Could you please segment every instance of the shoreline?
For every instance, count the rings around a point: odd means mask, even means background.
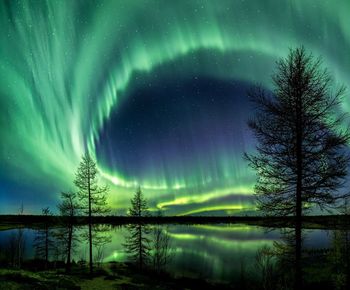
[[[139,218],[123,216],[96,216],[92,220],[93,224],[106,224],[114,226],[122,226],[128,224],[140,223],[145,224],[172,224],[177,225],[182,224],[186,225],[203,224],[242,224],[272,228],[288,228],[294,226],[295,218],[291,216],[285,217],[279,217],[275,216],[271,217],[253,216],[223,216],[219,217],[215,216],[179,216],[145,217]],[[40,227],[44,222],[49,224],[54,227],[60,225],[65,218],[60,216],[25,215],[0,215],[0,231],[15,228],[23,228]],[[321,216],[304,216],[302,220],[304,229],[335,229],[350,228],[350,215],[323,215]],[[82,216],[78,216],[73,219],[73,224],[77,226],[83,226],[88,224],[88,217]]]

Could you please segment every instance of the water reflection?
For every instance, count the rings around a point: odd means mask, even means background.
[[[274,241],[279,239],[278,231],[274,231],[267,233],[261,228],[242,225],[236,225],[232,226],[228,225],[198,225],[196,226],[172,226],[169,230],[169,234],[172,238],[176,253],[172,267],[174,271],[182,275],[198,275],[202,277],[210,278],[219,280],[230,281],[237,278],[240,273],[242,263],[247,266],[254,262],[256,251],[263,246],[272,246]]]
[[[332,281],[335,289],[350,289],[350,230],[343,229],[334,231],[330,234],[331,236],[331,248],[328,259],[330,268],[329,271],[331,274]]]
[[[276,281],[277,274],[281,285],[290,281],[292,254],[293,256],[293,244],[286,230],[275,229],[268,231],[264,228],[255,226],[219,224],[221,225],[171,225],[161,226],[161,231],[168,236],[171,244],[172,256],[168,265],[168,271],[174,275],[196,277],[233,283],[239,281],[243,284],[249,284],[250,280],[259,279],[265,289],[272,289],[271,283]],[[327,260],[332,268],[332,281],[338,285],[349,285],[349,243],[350,237],[348,233],[335,231],[331,233],[321,230],[304,230],[304,271],[308,276],[311,270],[310,265],[314,261]],[[105,235],[110,242],[103,243],[103,248],[95,248],[94,256],[102,262],[129,262],[129,257],[124,246],[125,239],[129,234],[127,227],[114,227],[108,226],[108,231]],[[9,251],[13,242],[13,236],[18,233],[18,229],[0,231],[0,259],[3,266],[15,257]],[[37,231],[33,229],[22,229],[21,236],[24,253],[20,255],[26,260],[35,258],[35,253],[33,245]],[[86,241],[80,240],[72,256],[74,262],[84,262],[88,259]],[[285,275],[281,275],[281,269],[287,269]],[[50,259],[58,258],[51,252]],[[332,250],[319,251],[332,246]],[[78,228],[77,233],[85,230]],[[149,233],[151,240],[154,232]]]

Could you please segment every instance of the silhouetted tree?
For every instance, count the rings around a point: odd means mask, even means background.
[[[171,244],[170,237],[167,233],[168,226],[157,224],[153,226],[152,233],[152,262],[154,270],[159,274],[163,271],[165,271],[166,267],[170,261],[172,253],[171,250]],[[161,212],[158,212],[157,218],[161,218]]]
[[[87,152],[83,157],[76,174],[76,177],[74,182],[78,189],[78,197],[80,201],[80,206],[84,214],[88,215],[88,230],[89,252],[89,265],[91,275],[93,270],[93,228],[92,217],[96,215],[101,215],[109,213],[109,208],[106,201],[108,190],[108,186],[102,186],[102,187],[98,185],[98,174],[97,167],[95,162]]]
[[[93,243],[95,247],[96,251],[95,252],[94,260],[97,264],[98,267],[100,267],[103,261],[105,252],[104,254],[106,244],[110,243],[111,241],[111,234],[110,236],[111,227],[110,225],[102,224],[94,224],[93,227]]]
[[[276,266],[275,257],[274,253],[271,248],[265,245],[256,252],[255,261],[255,266],[254,264],[257,273],[260,273],[261,277],[261,289],[268,290],[276,289],[276,273],[275,275],[276,270],[275,268]]]
[[[349,158],[345,151],[349,137],[349,132],[340,128],[344,115],[338,114],[337,109],[344,94],[345,88],[341,87],[333,92],[332,80],[327,70],[321,68],[321,61],[306,53],[303,47],[290,51],[288,57],[277,62],[277,71],[273,77],[274,90],[272,95],[259,88],[249,94],[255,106],[256,116],[248,123],[258,142],[256,154],[245,154],[251,166],[257,173],[258,177],[255,189],[258,201],[258,207],[269,215],[295,215],[295,238],[296,288],[301,289],[301,229],[303,213],[313,205],[317,205],[322,209],[336,204],[337,199],[344,197],[336,190],[344,183]]]
[[[52,216],[52,213],[48,207],[42,209],[42,214],[44,218],[42,228],[39,229],[37,235],[34,240],[34,245],[36,256],[44,259],[45,261],[45,268],[47,268],[49,259],[50,252],[52,249],[54,245],[54,241],[52,237],[52,233],[51,233],[49,217]]]
[[[74,229],[75,231],[74,225],[75,219],[78,213],[79,207],[77,202],[75,193],[67,192],[69,193],[61,192],[61,202],[57,205],[61,216],[61,222],[62,228],[59,229],[56,234],[56,237],[59,243],[64,249],[63,253],[66,258],[66,272],[70,272],[71,266],[71,255],[75,245],[77,238],[74,234]]]
[[[274,263],[274,269],[275,271],[274,276],[275,280],[271,285],[275,285],[275,289],[293,289],[293,282],[295,279],[295,271],[293,271],[295,264],[295,242],[295,229],[287,227],[279,230],[281,235],[279,240],[274,241],[273,245],[267,253],[272,256]]]
[[[129,230],[129,234],[126,238],[125,246],[127,251],[133,260],[138,263],[140,270],[142,270],[143,266],[148,262],[150,254],[150,246],[149,248],[150,241],[148,237],[150,230],[149,226],[144,223],[143,218],[149,216],[149,212],[146,200],[143,195],[140,187],[139,187],[131,200],[131,207],[128,214],[131,217],[137,218],[137,222],[134,224],[128,224],[127,229]]]

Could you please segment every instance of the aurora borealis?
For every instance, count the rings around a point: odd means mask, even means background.
[[[0,213],[14,213],[22,200],[27,212],[38,213],[41,207],[57,205],[60,191],[73,190],[74,173],[84,152],[88,149],[97,160],[103,183],[108,183],[110,187],[109,201],[115,212],[123,214],[137,185],[142,187],[153,209],[160,208],[171,214],[230,214],[254,209],[252,198],[255,176],[243,159],[243,152],[254,150],[255,143],[245,124],[252,111],[246,95],[247,89],[258,82],[269,90],[275,61],[287,54],[289,48],[303,45],[315,55],[319,55],[337,82],[350,86],[350,30],[349,26],[350,0],[327,0],[168,1],[117,0],[101,1],[0,1]],[[350,96],[348,92],[341,109],[350,113]]]

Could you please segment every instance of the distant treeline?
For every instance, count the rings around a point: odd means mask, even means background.
[[[93,224],[100,224],[121,225],[142,223],[147,224],[218,224],[222,223],[229,224],[244,224],[275,228],[286,227],[293,226],[295,219],[293,216],[282,217],[244,216],[227,216],[223,217],[207,216],[149,216],[143,217],[121,216],[95,216],[91,218]],[[38,226],[43,223],[49,223],[53,226],[59,226],[65,218],[61,216],[24,215],[0,215],[0,224],[9,226],[17,227],[19,226],[32,228]],[[307,228],[312,228],[335,229],[344,227],[349,228],[350,226],[350,215],[326,215],[322,216],[303,216],[303,222]],[[88,216],[76,216],[73,220],[75,225],[84,225],[88,224]]]

